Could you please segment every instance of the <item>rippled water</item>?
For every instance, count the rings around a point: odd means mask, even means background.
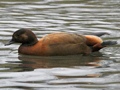
[[[35,56],[19,55],[17,50],[19,46],[18,44],[14,44],[10,46],[4,46],[4,43],[11,39],[12,33],[20,28],[28,28],[32,30],[36,34],[39,39],[47,34],[55,32],[67,32],[83,34],[87,33],[100,32],[107,32],[112,35],[105,35],[101,37],[105,40],[114,40],[118,41],[118,44],[120,43],[120,1],[118,0],[19,0],[21,1],[15,0],[1,0],[0,3],[0,46],[1,44],[0,51],[0,88],[3,90],[61,90],[120,90],[120,45],[114,45],[114,46],[107,47],[89,56],[76,55],[66,56],[48,56],[50,57]]]

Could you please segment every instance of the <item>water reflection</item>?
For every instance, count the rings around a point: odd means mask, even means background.
[[[1,64],[2,70],[2,72],[0,72],[1,81],[7,82],[6,84],[0,83],[0,87],[4,87],[3,86],[11,88],[11,86],[14,87],[16,87],[16,85],[20,87],[33,87],[31,88],[39,87],[58,88],[69,87],[73,86],[74,87],[78,87],[81,85],[84,87],[88,88],[94,86],[92,87],[96,87],[96,83],[98,83],[97,86],[98,87],[106,88],[106,85],[100,85],[103,83],[107,84],[107,83],[111,82],[111,83],[115,82],[119,82],[119,79],[116,79],[120,76],[116,74],[117,72],[115,71],[120,71],[120,69],[115,69],[116,67],[114,66],[116,62],[114,60],[104,56],[104,54],[97,52],[96,53],[92,53],[92,55],[88,56],[77,55],[63,56],[50,56],[46,57],[40,56],[42,57],[37,56],[19,55],[17,59],[17,57],[9,57],[11,60],[5,61],[8,63],[4,64]],[[111,74],[112,72],[114,76],[110,79],[108,78],[112,76]],[[6,79],[10,81],[9,84],[6,80]],[[17,60],[13,61],[11,61],[15,59]],[[110,66],[112,68],[107,68]],[[117,67],[119,65],[118,63]],[[12,81],[12,85],[11,83]]]
[[[49,57],[51,56],[46,57],[42,57],[26,56],[27,57],[23,56],[19,56],[18,59],[22,61],[22,65],[20,66],[32,68],[33,70],[39,68],[46,68],[61,67],[65,67],[80,66],[100,66],[100,65],[96,63],[96,64],[93,62],[98,62],[102,61],[100,59],[100,57],[94,57],[90,55],[90,56],[74,55],[70,55],[72,56],[53,56]]]

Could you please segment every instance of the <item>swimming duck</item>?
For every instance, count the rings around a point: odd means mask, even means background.
[[[67,33],[64,32],[52,33],[45,36],[39,40],[37,38],[34,33],[30,30],[25,28],[23,28],[14,32],[12,36],[12,39],[4,45],[9,45],[15,43],[22,43],[19,48],[18,51],[18,53],[28,55],[37,55],[46,56],[67,55],[83,54],[87,55],[92,53],[90,52],[98,51],[102,48],[107,46],[108,45],[113,45],[117,43],[116,41],[103,41],[100,37],[93,35],[82,35]]]

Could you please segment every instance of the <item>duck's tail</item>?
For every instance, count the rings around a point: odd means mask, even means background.
[[[105,41],[100,45],[104,46],[113,45],[117,44],[117,41]]]
[[[114,45],[117,44],[117,41],[105,41],[102,43],[98,43],[92,46],[92,52],[98,51],[103,48],[110,45]]]

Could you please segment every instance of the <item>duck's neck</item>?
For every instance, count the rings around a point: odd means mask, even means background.
[[[32,46],[36,44],[37,42],[38,44],[38,40],[35,40],[35,41],[28,43],[22,43],[21,46]]]

